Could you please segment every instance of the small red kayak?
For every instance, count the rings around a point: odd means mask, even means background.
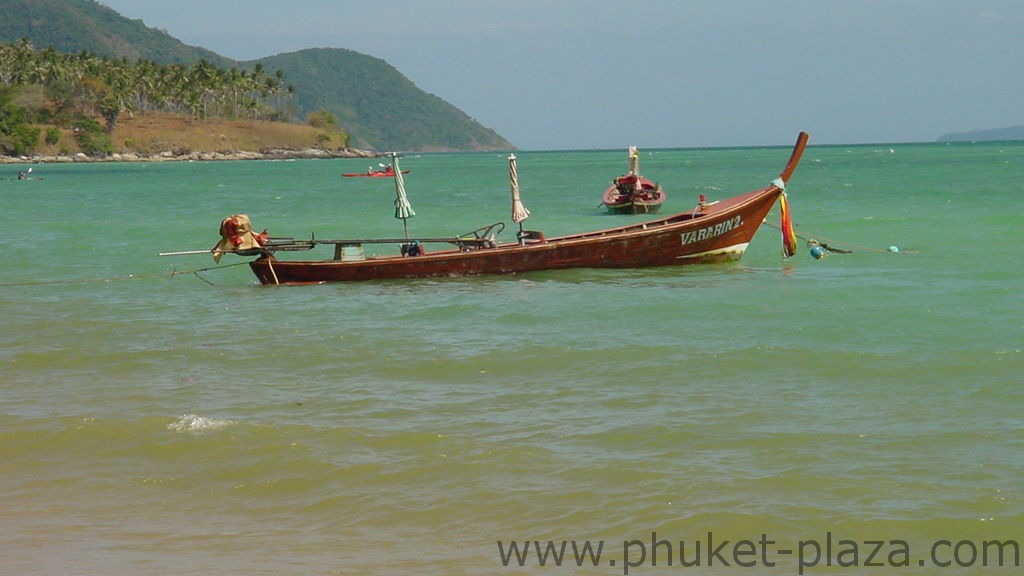
[[[389,167],[389,168],[381,170],[368,170],[367,172],[355,173],[343,173],[343,177],[393,177],[395,173],[393,169]],[[402,170],[401,173],[405,174],[409,173],[409,170]]]

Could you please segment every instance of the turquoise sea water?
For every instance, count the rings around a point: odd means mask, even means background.
[[[217,241],[220,218],[241,212],[274,235],[327,238],[400,235],[390,180],[340,178],[342,172],[366,170],[367,160],[59,165],[34,166],[33,181],[15,181],[18,166],[2,167],[0,228],[0,574],[485,574],[858,573],[1018,573],[1008,541],[1024,542],[1024,308],[1020,226],[1024,205],[1024,143],[815,146],[813,141],[788,188],[798,234],[855,251],[814,260],[803,245],[795,259],[782,260],[778,230],[764,225],[740,263],[641,270],[577,270],[511,276],[292,287],[258,287],[242,258],[158,257],[160,251],[207,249]],[[509,218],[506,154],[438,154],[404,157],[415,235],[446,236]],[[613,226],[635,218],[598,211],[601,190],[627,167],[623,151],[518,152],[519,176],[532,227],[551,235]],[[790,151],[784,148],[642,150],[641,171],[669,191],[666,211],[690,209],[702,192],[712,200],[762,186],[779,173]],[[562,568],[508,550],[529,540],[569,544]],[[601,560],[577,567],[571,548],[603,542]],[[680,551],[692,563],[697,544],[704,547],[699,569],[680,566]],[[995,541],[1004,542],[1004,568],[995,560]]]

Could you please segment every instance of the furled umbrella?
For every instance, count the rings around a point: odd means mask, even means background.
[[[630,146],[628,150],[629,162],[630,169],[629,170],[630,174],[635,176],[639,176],[639,155],[638,150],[636,146]]]
[[[523,229],[522,222],[529,217],[530,213],[528,209],[524,206],[520,196],[516,160],[515,154],[510,154],[508,159],[509,161],[509,173],[511,189],[512,205],[512,221],[519,224],[519,230],[521,235]]]
[[[404,181],[398,160],[398,154],[393,152],[390,156],[392,160],[392,164],[394,171],[394,177],[396,193],[395,208],[395,218],[403,220],[403,226],[406,239],[409,237],[407,225],[407,219],[416,215],[407,197],[404,185]]]

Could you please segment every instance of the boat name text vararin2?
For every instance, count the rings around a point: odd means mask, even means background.
[[[742,224],[742,217],[739,215],[712,226],[693,231],[684,232],[681,236],[681,244],[684,245],[713,238],[730,231],[738,227]]]

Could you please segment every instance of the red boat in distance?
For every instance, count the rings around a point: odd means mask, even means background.
[[[343,177],[385,177],[389,178],[393,177],[395,173],[393,167],[389,165],[384,167],[378,170],[371,167],[365,172],[355,173],[343,173]],[[409,173],[409,170],[402,170],[400,173],[405,174]]]
[[[602,196],[602,203],[611,213],[630,213],[635,214],[656,213],[664,202],[667,196],[660,185],[644,177],[639,174],[639,155],[636,146],[631,146],[628,151],[630,168],[628,173],[613,180],[612,185],[607,188]]]

